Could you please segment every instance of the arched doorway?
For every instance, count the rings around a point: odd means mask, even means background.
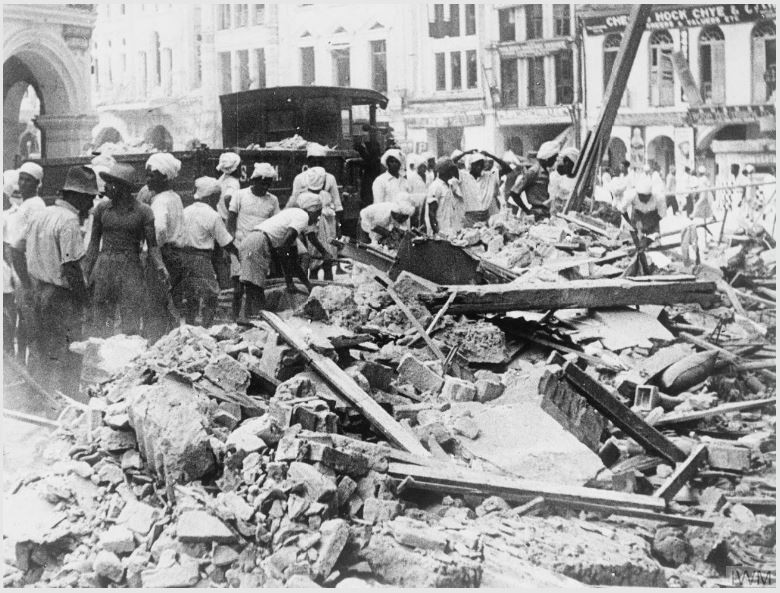
[[[108,126],[109,127],[102,128],[95,137],[94,145],[96,149],[106,143],[122,143],[123,138],[120,132],[116,128]]]
[[[675,164],[675,148],[674,141],[667,136],[662,135],[654,138],[647,146],[647,163],[652,167],[658,165],[663,176],[667,174],[671,166]]]
[[[165,127],[161,125],[157,125],[146,131],[144,142],[152,146],[159,151],[165,152],[169,152],[173,150],[173,139],[171,135]]]
[[[618,174],[622,162],[626,160],[627,150],[625,143],[619,138],[613,137],[610,141],[607,151],[607,165],[608,169],[613,176]]]
[[[3,74],[4,78],[4,104],[3,113],[4,135],[4,169],[12,168],[22,161],[29,158],[41,158],[43,140],[41,132],[32,122],[43,112],[43,104],[38,89],[38,81],[25,63],[15,57],[10,57],[4,64]]]

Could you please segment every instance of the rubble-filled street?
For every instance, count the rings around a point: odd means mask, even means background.
[[[150,347],[139,337],[94,338],[75,347],[83,354],[82,387],[91,396],[86,404],[61,399],[46,439],[25,440],[24,448],[36,445],[33,471],[8,473],[17,446],[6,441],[4,508],[5,585],[171,587],[175,586],[418,587],[625,585],[658,587],[730,585],[734,566],[775,569],[775,308],[747,298],[740,314],[729,300],[731,293],[760,295],[755,289],[774,276],[774,252],[763,235],[738,234],[710,248],[707,263],[684,267],[674,250],[664,253],[665,276],[680,284],[637,307],[610,306],[634,285],[654,287],[636,280],[599,280],[622,262],[582,264],[582,259],[614,252],[618,243],[559,219],[533,226],[506,222],[465,232],[460,242],[519,279],[478,288],[552,293],[576,301],[609,281],[601,306],[515,309],[507,315],[473,311],[468,286],[444,287],[403,270],[393,282],[374,267],[357,263],[334,284],[320,283],[309,296],[282,294],[278,311],[248,325],[181,326]],[[561,244],[586,247],[568,254]]]

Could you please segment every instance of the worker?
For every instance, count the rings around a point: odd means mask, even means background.
[[[491,216],[499,211],[500,205],[498,198],[500,182],[500,177],[511,172],[509,164],[485,151],[472,149],[454,159],[456,163],[462,159],[467,161],[468,172],[463,172],[460,176],[464,196],[467,227],[479,222],[486,223]],[[493,168],[486,170],[486,158],[491,159],[499,165],[500,169]]]
[[[536,221],[549,218],[551,201],[549,193],[549,180],[550,170],[557,159],[559,151],[558,146],[554,141],[549,141],[542,144],[536,154],[537,164],[532,167],[516,181],[510,192],[510,197],[524,212],[533,214]],[[520,197],[525,192],[528,205]]]
[[[13,213],[7,216],[7,224],[4,220],[4,243],[7,243],[13,270],[19,276],[19,270],[25,266],[24,242],[28,224],[34,212],[46,208],[45,201],[37,194],[44,175],[43,170],[37,163],[27,162],[22,164],[18,170],[18,189],[21,202]],[[17,317],[16,337],[18,349],[17,354],[22,362],[26,362],[27,358],[28,345],[32,338],[29,332],[33,330],[34,302],[29,290],[21,281],[17,286],[15,292],[15,302]]]
[[[462,191],[459,182],[459,173],[457,167],[451,159],[443,158],[438,161],[436,171],[436,178],[429,187],[426,199],[426,224],[429,234],[436,234],[453,235],[465,225],[465,206]]]
[[[691,218],[696,200],[698,199],[699,178],[690,167],[685,167],[686,189],[687,193],[685,196],[685,201],[684,210],[687,216]]]
[[[11,354],[15,354],[15,346],[16,328],[18,320],[14,293],[21,283],[13,268],[13,264],[10,246],[4,241],[8,234],[8,223],[18,209],[21,199],[18,182],[19,174],[17,170],[8,170],[3,172],[3,262],[3,279],[4,283],[3,302],[3,343],[4,351]]]
[[[339,222],[344,209],[337,191],[334,199],[334,194],[326,191],[328,174],[323,167],[315,166],[304,172],[304,181],[305,191],[319,195],[322,205],[322,212],[315,225],[308,229],[307,232],[298,237],[296,244],[299,254],[303,261],[302,268],[309,270],[310,278],[316,278],[319,270],[323,270],[324,280],[333,280],[332,263],[338,256],[338,248],[330,243],[341,235]],[[304,244],[303,238],[310,233],[315,233],[320,245],[324,247],[329,255],[327,259],[318,259],[319,249],[310,243]],[[299,200],[303,192],[289,201],[287,207],[299,207]]]
[[[279,213],[280,209],[277,196],[267,192],[276,176],[276,171],[273,166],[265,162],[254,164],[250,180],[250,187],[240,190],[230,202],[227,226],[227,230],[234,238],[236,247],[240,250],[241,243],[249,232],[262,222]],[[231,254],[231,268],[230,272],[233,286],[232,306],[233,320],[237,319],[239,315],[243,298],[243,286],[240,280],[241,268],[237,254]]]
[[[216,208],[223,195],[223,187],[219,180],[205,176],[195,180],[194,203],[183,210],[183,247],[181,251],[183,278],[182,290],[185,319],[188,324],[194,325],[201,306],[201,325],[208,327],[213,323],[219,296],[219,286],[212,261],[215,243],[238,258],[238,251],[234,244],[233,240]]]
[[[294,178],[291,196],[292,202],[288,201],[287,207],[298,207],[293,199],[306,191],[306,170],[313,167],[320,167],[325,169],[326,161],[328,150],[325,146],[312,142],[307,145],[307,149],[306,164],[303,171]],[[336,179],[332,174],[326,172],[325,191],[331,194],[332,200],[334,204],[341,204],[341,200]],[[342,217],[343,209],[338,216],[339,224],[343,224]]]
[[[755,219],[759,205],[757,201],[757,187],[750,185],[754,183],[754,166],[749,164],[743,168],[740,176],[737,181],[742,190],[742,195],[741,206],[747,217],[751,222]]]
[[[648,175],[644,175],[638,178],[634,191],[624,196],[621,211],[628,213],[630,210],[630,222],[644,236],[660,232],[660,221],[666,213],[666,204],[663,195],[653,193],[652,178]]]
[[[293,280],[293,274],[311,291],[312,284],[298,262],[296,242],[299,235],[309,232],[308,239],[317,245],[318,241],[314,232],[306,230],[314,226],[322,212],[322,204],[319,194],[306,191],[299,196],[298,207],[287,208],[259,224],[247,234],[239,247],[241,268],[240,280],[244,286],[246,297],[245,317],[251,317],[265,306],[264,288],[273,261],[277,262],[283,270],[288,292],[296,292]],[[328,257],[326,249],[320,248],[323,259]]]
[[[29,289],[33,299],[34,321],[37,326],[31,346],[30,363],[31,372],[44,387],[52,387],[66,393],[77,393],[79,378],[79,356],[69,351],[70,344],[82,340],[82,314],[88,300],[86,287],[80,262],[85,254],[80,224],[87,216],[99,191],[94,170],[86,166],[75,166],[68,169],[60,198],[51,206],[36,211],[32,214],[26,231],[24,268],[19,273],[20,279]]]
[[[100,202],[109,199],[105,197],[105,183],[100,176],[100,172],[109,172],[116,162],[115,158],[112,155],[103,153],[95,156],[91,161],[89,166],[95,173],[96,181],[98,189],[98,195],[93,198],[93,207],[82,227],[85,249],[87,248],[91,239],[91,235],[94,216],[93,217],[94,209]]]
[[[554,167],[550,174],[550,180],[549,189],[551,200],[551,207],[554,212],[562,212],[569,200],[574,188],[575,179],[574,168],[579,157],[579,150],[574,147],[567,147],[560,151],[559,155]]]
[[[436,157],[431,151],[426,151],[421,154],[421,160],[423,160],[427,166],[426,175],[426,185],[429,186],[433,182],[436,177]]]
[[[241,163],[241,158],[236,152],[225,152],[220,154],[217,169],[221,174],[218,180],[221,188],[221,193],[217,209],[218,214],[222,217],[224,223],[227,224],[229,213],[229,206],[232,199],[238,192],[241,189],[239,180],[241,173],[240,165]]]
[[[149,157],[146,163],[147,186],[154,194],[150,205],[154,215],[154,222],[157,245],[168,273],[169,284],[160,283],[160,277],[153,265],[146,265],[147,293],[147,305],[144,311],[143,323],[145,335],[152,344],[175,327],[176,321],[175,317],[182,306],[182,269],[180,251],[183,246],[183,206],[181,198],[172,188],[172,183],[177,177],[181,168],[181,162],[169,153],[155,153]]]
[[[381,244],[392,235],[395,230],[408,230],[410,217],[415,213],[414,205],[409,201],[408,196],[401,195],[396,201],[370,205],[360,211],[360,225],[363,235],[362,240],[374,244]]]
[[[417,228],[421,225],[425,204],[427,192],[427,186],[426,182],[428,171],[428,166],[426,162],[419,162],[414,171],[408,177],[409,200],[415,208],[415,212],[410,219],[410,223],[413,228]]]
[[[679,210],[676,195],[677,188],[676,175],[676,166],[671,165],[667,174],[664,185],[665,199],[668,208],[671,208],[673,215],[677,215]]]
[[[409,193],[409,188],[406,177],[401,174],[404,164],[404,158],[400,150],[396,149],[389,149],[381,156],[381,163],[386,170],[374,180],[372,185],[373,203],[377,204],[385,202],[392,202],[402,193]]]
[[[131,165],[118,163],[107,173],[101,171],[100,176],[105,182],[105,191],[109,200],[101,203],[95,209],[91,241],[85,259],[84,270],[92,290],[93,308],[98,334],[104,337],[112,335],[117,308],[121,319],[121,334],[140,334],[142,312],[146,300],[144,274],[140,256],[142,244],[146,244],[149,262],[165,285],[168,281],[168,274],[157,242],[153,212],[150,206],[140,203],[132,197],[136,186],[135,171]]]
[[[620,164],[618,172],[611,180],[610,188],[609,188],[614,198],[615,205],[619,208],[623,201],[627,191],[633,191],[633,183],[632,178],[629,177],[630,169],[630,162],[624,159]]]

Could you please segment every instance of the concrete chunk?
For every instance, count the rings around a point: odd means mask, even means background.
[[[182,554],[178,562],[171,565],[143,571],[141,574],[142,586],[145,588],[171,588],[192,587],[197,584],[200,579],[197,560]]]
[[[450,376],[445,377],[443,387],[441,393],[441,397],[446,400],[456,402],[466,402],[473,401],[477,392],[475,385],[470,382]]]
[[[226,354],[221,353],[214,356],[204,370],[205,376],[213,382],[229,392],[239,392],[245,394],[250,382],[250,374],[237,360]]]
[[[93,563],[93,569],[95,573],[116,583],[122,580],[124,572],[124,568],[119,558],[113,553],[102,549],[97,555]]]
[[[132,531],[126,527],[121,525],[115,525],[103,533],[100,538],[99,545],[105,550],[117,554],[128,553],[133,552],[136,546]]]
[[[407,352],[402,358],[398,367],[398,379],[400,383],[408,383],[412,385],[420,391],[431,391],[438,393],[445,381],[431,369],[413,355]]]
[[[233,543],[237,537],[230,531],[224,523],[215,517],[204,511],[185,511],[179,518],[177,525],[177,534],[179,541],[186,543],[214,542],[221,543]]]
[[[400,544],[414,548],[418,548],[442,552],[446,550],[448,541],[445,535],[441,532],[431,528],[424,522],[404,517],[398,517],[388,524],[392,535]]]
[[[312,572],[315,578],[321,579],[326,577],[330,574],[346,544],[349,538],[349,528],[347,522],[342,519],[334,519],[323,522],[320,529],[321,539],[318,557],[312,567]]]

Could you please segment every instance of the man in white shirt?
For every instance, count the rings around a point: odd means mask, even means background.
[[[212,261],[215,243],[227,251],[238,256],[238,252],[222,219],[215,208],[222,194],[222,187],[219,181],[210,177],[200,177],[195,182],[194,203],[183,210],[183,246],[180,251],[183,275],[182,292],[185,318],[188,324],[195,325],[198,312],[202,305],[201,325],[208,327],[212,324],[218,303],[219,286]]]
[[[305,233],[307,238],[321,253],[324,259],[329,260],[328,252],[319,242],[313,229],[322,212],[322,201],[318,194],[306,192],[298,197],[298,207],[285,209],[259,224],[245,237],[240,246],[240,280],[243,285],[246,298],[245,316],[250,317],[263,307],[265,302],[264,287],[273,262],[278,262],[282,269],[289,292],[296,292],[292,277],[293,273],[310,291],[312,286],[306,274],[299,264],[296,243],[297,237]]]
[[[327,155],[327,148],[317,143],[309,143],[307,148],[306,165],[303,171],[294,178],[290,199],[285,207],[297,207],[296,199],[299,195],[307,190],[307,170],[311,168],[318,167],[325,169],[325,158]],[[330,194],[336,220],[340,227],[343,223],[343,206],[341,200],[337,182],[334,175],[326,171],[324,190]]]
[[[385,202],[391,202],[397,199],[398,195],[402,193],[409,193],[409,187],[406,179],[401,173],[403,167],[404,159],[400,150],[396,149],[390,149],[385,152],[381,158],[381,163],[387,170],[374,180],[372,187],[373,201],[374,205]]]
[[[170,286],[166,286],[152,266],[147,266],[147,281],[148,301],[144,316],[144,325],[149,341],[153,343],[174,328],[176,322],[168,308],[169,293],[176,308],[182,308],[182,270],[180,250],[183,245],[183,206],[180,196],[172,190],[172,182],[178,176],[182,163],[169,153],[154,153],[146,162],[147,187],[154,193],[150,205],[153,212],[156,240],[169,276]]]
[[[396,201],[370,205],[360,211],[360,226],[371,244],[378,244],[389,237],[395,229],[408,230],[408,220],[415,211],[414,205],[405,198]]]
[[[644,175],[638,179],[634,190],[624,196],[621,211],[629,213],[631,222],[641,235],[647,235],[660,232],[660,219],[664,217],[666,212],[666,203],[663,195],[654,193],[652,181],[650,175]]]

